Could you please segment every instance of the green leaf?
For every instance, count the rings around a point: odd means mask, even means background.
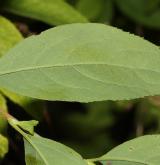
[[[113,0],[104,0],[104,5],[103,3],[104,7],[103,5],[103,10],[102,10],[98,20],[98,22],[107,23],[107,24],[111,22],[114,15],[114,11]]]
[[[87,17],[89,20],[94,21],[109,22],[111,21],[113,14],[112,0],[79,0],[77,4],[76,5],[77,10]]]
[[[28,0],[24,0],[18,1],[20,0],[15,0],[9,1],[11,0],[6,0],[4,3],[4,9],[15,14],[35,19],[42,21],[51,25],[55,25],[71,23],[78,22],[88,22],[86,18],[83,16],[71,6],[65,2],[61,0],[44,0],[38,1]]]
[[[30,121],[21,121],[17,122],[17,125],[22,129],[29,133],[29,134],[34,135],[34,127],[37,126],[38,122],[39,121],[32,120]]]
[[[78,10],[79,11],[88,18],[88,19],[93,20],[97,19],[97,16],[98,18],[102,10],[104,5],[104,1],[102,0],[79,0],[77,4],[76,3],[76,7]]]
[[[113,165],[159,165],[160,159],[160,135],[147,135],[129,141],[122,144],[112,150],[105,155],[99,158],[95,159],[97,161],[101,161],[106,164],[106,163],[110,163]]]
[[[7,126],[7,124],[8,126],[7,121],[1,113],[0,111],[0,133],[5,133],[6,132]],[[7,112],[7,107],[5,98],[0,94],[0,107],[1,111],[6,112]]]
[[[39,122],[35,120],[25,121],[19,121],[16,119],[12,117],[8,118],[8,120],[9,124],[23,135],[23,131],[24,132],[28,134],[33,135],[34,133],[34,127],[38,125]]]
[[[160,8],[158,4],[160,4],[160,2],[159,0],[147,0],[149,1],[143,0],[116,0],[116,2],[121,11],[136,22],[143,25],[150,27],[159,29],[160,27]],[[153,2],[156,1],[158,2]],[[150,2],[152,1],[152,3]]]
[[[160,1],[160,0],[148,0],[147,6],[147,10],[151,12],[151,11],[155,10],[159,7]]]
[[[21,35],[14,25],[8,20],[2,16],[0,16],[0,58],[3,55],[12,47],[17,43],[22,40],[22,36]]]
[[[5,18],[1,16],[0,17],[0,57],[6,54],[9,50],[10,49],[19,42],[23,39],[23,38],[20,33],[16,28],[10,21]],[[40,101],[32,99],[28,97],[23,97],[25,96],[18,95],[10,91],[0,88],[0,92],[11,100],[15,103],[19,105],[24,108],[27,112],[36,118],[36,119],[41,120],[43,115],[44,104]],[[1,127],[4,125],[0,124],[0,128]],[[1,95],[0,100],[2,97]]]
[[[106,100],[114,100],[131,99],[151,95],[156,95],[160,94],[160,49],[153,44],[141,38],[122,31],[113,27],[100,24],[95,24],[90,23],[86,24],[76,24],[60,26],[46,31],[40,35],[31,37],[23,41],[10,51],[7,55],[0,59],[0,86],[6,88],[19,94],[42,99],[53,100],[78,101],[83,102]]]
[[[2,159],[8,151],[8,142],[7,138],[3,136],[0,134],[0,159]]]
[[[83,160],[81,156],[73,150],[69,148],[68,147],[56,142],[39,136],[35,134],[36,135],[32,136],[26,135],[26,137],[24,137],[25,145],[25,150],[26,164],[29,165],[35,164],[48,165],[58,164],[59,165],[87,165],[87,163]]]
[[[54,165],[52,164],[64,165],[68,164],[69,165],[87,165],[86,161],[77,153],[75,151],[64,145],[46,138],[44,138],[35,133],[34,134],[33,136],[24,132],[25,131],[23,130],[28,131],[28,127],[29,125],[29,130],[35,126],[35,121],[17,121],[16,119],[10,118],[8,121],[12,127],[16,130],[23,136],[25,144],[25,153],[26,165],[36,165],[34,164],[43,165]],[[25,122],[25,126],[21,124]],[[27,128],[26,126],[27,123]]]

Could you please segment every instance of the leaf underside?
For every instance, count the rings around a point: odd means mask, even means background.
[[[0,86],[1,86],[22,95],[49,100],[54,100],[73,101],[86,102],[106,100],[117,100],[138,98],[150,95],[156,95],[160,94],[160,49],[153,44],[141,38],[122,31],[113,27],[100,24],[85,23],[87,24],[74,24],[61,26],[48,30],[37,36],[33,36],[26,39],[14,48],[5,56],[0,61]]]

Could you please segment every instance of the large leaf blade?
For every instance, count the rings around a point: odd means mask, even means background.
[[[85,102],[103,100],[112,100],[129,99],[152,95],[160,94],[160,57],[160,51],[158,47],[139,37],[123,32],[122,31],[112,27],[100,24],[92,24],[76,24],[61,26],[47,31],[38,36],[33,36],[25,40],[13,49],[4,57],[0,61],[0,85],[6,88],[14,91],[20,94],[42,99],[53,100],[78,101]]]

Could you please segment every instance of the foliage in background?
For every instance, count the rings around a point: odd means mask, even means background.
[[[37,119],[41,121],[37,129],[40,134],[64,143],[73,148],[86,158],[98,157],[117,145],[131,138],[150,133],[159,133],[160,129],[160,101],[159,97],[152,97],[130,101],[121,101],[113,102],[109,101],[85,104],[57,102],[52,102],[41,101],[15,94],[1,87],[0,109],[7,110],[16,117],[26,120]],[[28,36],[34,33],[38,33],[43,30],[47,29],[52,26],[63,24],[79,22],[99,22],[113,25],[145,37],[159,45],[159,37],[160,21],[159,17],[160,13],[160,1],[158,0],[111,0],[73,0],[37,1],[25,0],[21,1],[11,0],[1,1],[1,7],[0,11],[3,16],[0,17],[0,56],[4,55],[9,49],[23,39],[22,35]],[[148,163],[152,160],[151,164],[159,164],[158,158],[146,160],[153,155],[145,152],[147,148],[142,149],[142,153],[146,154],[145,158],[135,149],[128,147],[133,157],[132,151],[140,154],[135,154],[137,163],[128,154],[128,159],[132,159],[129,164],[141,164]],[[10,149],[16,153],[17,160],[12,159],[14,156],[10,152],[2,162],[7,163],[18,164],[23,163],[17,157],[20,146],[15,149],[16,141],[13,137],[14,133],[8,135],[10,142]],[[0,159],[5,155],[8,150],[8,140],[4,137],[0,139],[1,148],[0,146]],[[0,133],[6,136],[7,123],[2,116],[0,119]],[[147,144],[157,143],[158,136],[149,136],[145,139],[141,138],[143,143]],[[36,153],[26,141],[27,152],[29,156],[26,161],[28,164],[32,161],[38,161],[30,157],[30,154]],[[150,69],[150,73],[141,74],[146,81],[150,75],[157,81],[153,81],[157,84],[159,76],[154,76]],[[32,137],[26,128],[28,124],[21,130],[29,139]],[[118,151],[118,154],[121,153],[125,144],[110,152],[116,154],[114,151]],[[151,65],[151,69],[155,68],[158,60],[155,57],[155,63]],[[145,65],[144,60],[149,60],[144,58],[140,61],[139,66]],[[107,162],[102,159],[98,159],[102,164]],[[121,161],[117,164],[126,164],[126,161]],[[129,83],[133,84],[137,83],[135,79]],[[116,155],[122,159],[126,159],[122,155]],[[158,153],[156,146],[152,151]],[[15,24],[18,27],[22,34],[15,28]],[[112,161],[113,165],[116,165],[118,161]],[[9,61],[2,63],[7,65]],[[159,87],[155,87],[156,93]],[[13,102],[17,105],[13,108]],[[107,154],[105,160],[109,159]],[[137,140],[134,141],[137,147]],[[18,105],[23,108],[18,109]],[[32,126],[28,126],[30,131]],[[82,161],[82,165],[87,163]],[[133,143],[128,142],[129,146]],[[88,164],[94,164],[89,161]],[[120,44],[121,40],[116,43]],[[110,40],[109,44],[113,44]],[[152,141],[148,143],[148,139]],[[81,39],[81,36],[76,39]],[[5,104],[8,103],[8,108]],[[8,17],[11,21],[7,20]],[[152,62],[152,56],[150,62]],[[27,112],[26,114],[23,109]]]
[[[111,0],[79,0],[76,5],[77,10],[87,17],[90,21],[96,22],[100,22],[109,23],[111,20],[113,16],[113,1]]]
[[[7,138],[6,138],[2,135],[0,133],[0,145],[1,143],[0,152],[0,163],[2,159],[8,151],[8,142]]]
[[[140,24],[153,28],[159,29],[160,27],[160,19],[159,21],[160,15],[160,1],[158,0],[116,0],[118,6],[122,12],[135,21]]]
[[[22,36],[21,35],[12,23],[5,18],[1,16],[0,17],[0,43],[1,43],[0,46],[0,56],[4,55],[9,49],[10,48],[11,48],[20,41],[22,40]]]
[[[87,19],[73,8],[73,7],[69,5],[65,2],[62,0],[41,0],[40,2],[36,0],[24,0],[18,1],[20,0],[15,0],[9,1],[11,0],[6,0],[3,5],[4,10],[5,10],[12,13],[23,16],[36,19],[42,21],[51,25],[57,25],[70,23],[83,22],[87,22]]]

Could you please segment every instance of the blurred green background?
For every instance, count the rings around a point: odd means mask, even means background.
[[[63,143],[71,147],[81,154],[86,158],[90,158],[100,156],[119,144],[130,139],[147,134],[156,134],[160,132],[160,96],[150,97],[129,101],[111,101],[88,103],[89,104],[61,102],[32,100],[13,95],[7,91],[1,90],[1,93],[5,95],[8,112],[20,120],[25,120],[38,119],[40,122],[36,129],[39,134],[43,136]],[[94,22],[107,24],[140,36],[160,46],[160,0],[65,0],[6,0],[4,1],[0,0],[0,13],[2,18],[0,18],[0,56],[4,55],[11,47],[24,38],[34,34],[38,34],[47,29],[64,24],[80,22]],[[9,151],[1,160],[1,164],[6,165],[24,165],[24,155],[23,142],[21,136],[18,134],[8,126],[7,132],[4,128],[6,124],[4,120],[0,118],[0,133],[7,137],[9,140]],[[0,107],[4,106],[4,101],[2,97],[0,100]],[[2,142],[0,140],[0,146],[2,146]],[[18,29],[14,29],[12,34],[13,27]]]

